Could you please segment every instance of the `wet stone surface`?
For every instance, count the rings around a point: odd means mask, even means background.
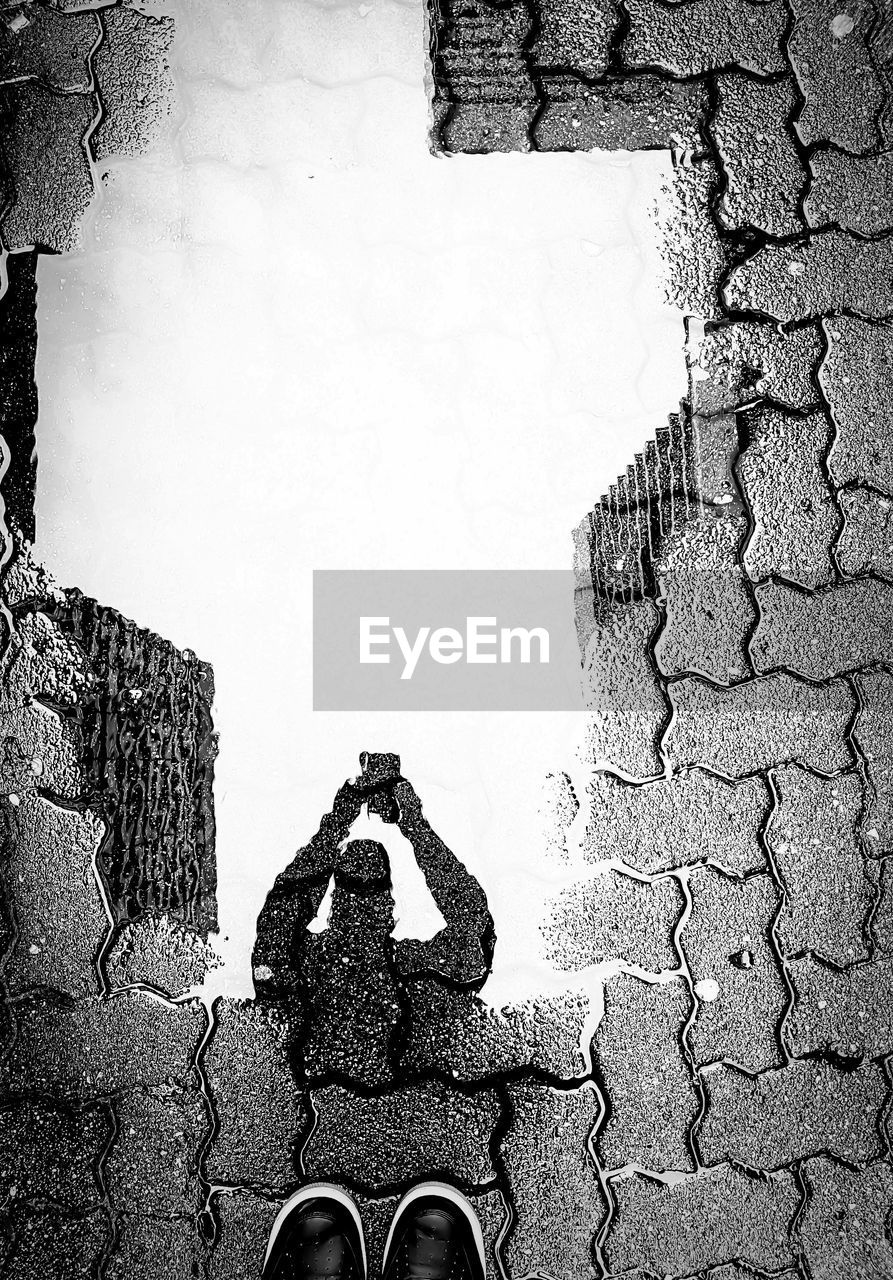
[[[214,1102],[218,1125],[205,1160],[205,1176],[213,1183],[242,1183],[268,1188],[288,1188],[295,1180],[294,1152],[310,1115],[291,1074],[287,1049],[287,1030],[283,1014],[254,1004],[220,999],[214,1004],[214,1031],[201,1061]]]
[[[612,610],[602,622],[598,622],[587,643],[583,657],[584,687],[587,709],[594,713],[589,725],[587,747],[592,763],[616,768],[631,776],[645,778],[663,771],[656,744],[667,716],[666,701],[652,664],[648,647],[658,627],[659,615],[653,603],[647,601]]]
[[[861,240],[843,231],[833,229],[815,233],[800,244],[769,244],[733,270],[724,291],[727,305],[736,309],[752,311],[786,322],[830,315],[836,312],[847,312],[869,319],[882,319],[893,314],[893,299],[887,286],[893,267],[893,239]]]
[[[517,1214],[502,1252],[510,1274],[524,1276],[537,1269],[559,1280],[590,1280],[597,1274],[592,1244],[607,1209],[587,1143],[600,1112],[599,1096],[591,1085],[570,1091],[560,1091],[535,1082],[512,1084],[507,1089],[510,1121],[502,1146],[506,1175]],[[561,1224],[561,1229],[544,1233],[544,1223]]]
[[[668,877],[649,883],[608,869],[561,892],[543,928],[548,958],[560,969],[575,970],[617,959],[652,973],[676,969],[679,962],[672,939],[684,906],[682,891],[674,878]]]
[[[841,972],[809,957],[789,961],[787,967],[795,992],[795,1003],[786,1027],[786,1037],[792,1053],[799,1056],[809,1053],[828,1052],[845,1059],[876,1058],[893,1051],[893,1012],[889,998],[890,983],[893,978],[893,963],[888,959],[857,965]]]
[[[489,1146],[503,1106],[494,1090],[480,1090],[470,1095],[437,1081],[398,1089],[374,1097],[362,1097],[336,1084],[310,1091],[309,1097],[317,1122],[301,1156],[307,1179],[345,1179],[349,1184],[379,1192],[399,1184],[431,1179],[447,1171],[464,1186],[480,1186],[495,1178]]]
[[[707,1110],[697,1137],[703,1161],[710,1166],[731,1160],[754,1169],[770,1170],[789,1165],[815,1151],[823,1151],[857,1165],[882,1154],[878,1120],[888,1090],[881,1068],[871,1063],[852,1073],[825,1063],[813,1061],[795,1062],[753,1078],[731,1067],[716,1067],[702,1073],[707,1094]]]
[[[680,978],[666,984],[651,984],[626,974],[618,974],[605,984],[605,1011],[593,1042],[594,1061],[603,1093],[610,1101],[610,1109],[595,1141],[599,1161],[605,1169],[617,1169],[632,1163],[653,1170],[689,1170],[694,1166],[687,1139],[700,1105],[693,1078],[682,1053],[682,1035],[693,1008],[688,985]],[[636,1072],[629,1071],[629,1063],[636,1062]]]
[[[893,656],[893,586],[867,578],[824,590],[812,595],[780,583],[761,584],[755,591],[760,618],[750,646],[755,666],[763,671],[779,668],[791,670],[817,681],[863,667],[889,662]]]
[[[893,851],[893,726],[890,719],[889,710],[893,696],[893,674],[884,671],[862,673],[854,679],[860,698],[860,709],[854,728],[854,738],[864,763],[869,783],[862,828],[865,839],[865,852],[876,857]]]
[[[855,317],[836,316],[824,323],[829,350],[820,371],[820,379],[836,429],[836,436],[829,458],[830,473],[836,484],[865,483],[893,495],[893,325],[870,324]]]
[[[610,56],[611,44],[620,19],[620,10],[616,0],[577,0],[576,4],[564,0],[540,0],[538,7],[539,20],[532,52],[535,64],[541,68],[556,67],[572,70],[592,80],[605,74]]]
[[[562,1079],[575,1080],[588,1074],[582,1043],[591,1015],[587,996],[572,992],[551,998],[541,997],[496,1011],[469,993],[454,990],[432,980],[421,979],[408,985],[409,1023],[406,1046],[400,1059],[400,1078],[445,1072],[460,1081],[481,1081],[497,1074],[532,1067]]]
[[[719,108],[712,124],[727,182],[720,204],[720,218],[730,230],[752,227],[772,236],[797,235],[803,228],[800,201],[807,176],[787,126],[795,104],[795,86],[790,79],[766,85],[742,75],[726,75],[718,79]]]
[[[172,1079],[183,1081],[188,1077],[206,1022],[203,1006],[193,1003],[172,1007],[143,994],[124,994],[108,1000],[84,999],[74,1003],[35,997],[14,1006],[16,1038],[0,1071],[0,1094],[21,1097],[35,1092],[72,1100],[102,1097],[139,1085],[162,1085]]]
[[[708,519],[688,524],[662,548],[658,564],[659,588],[665,600],[666,621],[655,645],[655,659],[660,671],[669,676],[690,672],[700,674],[718,683],[732,683],[751,673],[746,643],[755,621],[755,611],[745,575],[738,559],[738,548],[747,535],[744,519]]]
[[[856,488],[842,491],[838,496],[845,522],[837,547],[838,560],[843,573],[853,576],[870,572],[884,579],[893,580],[893,499],[870,489]]]
[[[707,101],[704,85],[699,82],[674,82],[657,75],[640,75],[594,87],[575,77],[543,75],[548,98],[530,130],[536,147],[540,151],[604,149],[639,149],[669,146],[697,150],[703,145],[699,125],[706,111]]]
[[[116,1101],[117,1133],[105,1165],[105,1180],[112,1206],[124,1210],[137,1203],[146,1213],[163,1216],[194,1215],[199,1207],[197,1152],[210,1127],[205,1101],[200,1092],[163,1086],[150,1091],[135,1090]]]
[[[105,959],[106,976],[111,988],[119,988],[139,984],[147,985],[171,998],[177,998],[200,986],[207,973],[219,963],[209,945],[197,931],[166,916],[154,917],[149,916],[135,922],[128,922],[118,931]]]
[[[768,409],[762,409],[746,415],[747,444],[738,461],[737,472],[755,524],[742,558],[750,577],[760,579],[775,573],[811,588],[828,581],[834,574],[830,548],[841,521],[823,468],[833,434],[824,414],[814,413],[805,418]]]
[[[893,1171],[888,1163],[878,1162],[859,1172],[848,1169],[824,1156],[805,1162],[804,1177],[808,1194],[806,1209],[798,1232],[813,1280],[838,1280],[840,1276],[880,1277],[893,1273],[893,1250],[889,1237],[890,1202],[893,1197]]]
[[[45,88],[61,92],[87,94],[91,88],[90,53],[99,41],[101,30],[96,14],[88,13],[65,17],[52,8],[34,5],[26,15],[27,21],[15,30],[6,22],[0,23],[0,84],[36,80]]]
[[[81,1216],[65,1216],[52,1209],[25,1208],[16,1212],[4,1214],[5,1224],[13,1237],[13,1244],[4,1266],[4,1275],[15,1280],[30,1280],[38,1276],[52,1277],[56,1280],[80,1280],[94,1273],[111,1240],[111,1223],[100,1210]]]
[[[815,153],[810,160],[812,178],[805,206],[806,215],[810,225],[817,227],[833,223],[861,235],[877,235],[893,226],[893,153],[862,157],[846,155],[837,151],[825,150]]]
[[[612,1274],[641,1268],[655,1275],[692,1275],[720,1262],[742,1260],[763,1271],[775,1271],[793,1262],[793,1249],[787,1237],[801,1198],[791,1173],[783,1173],[771,1179],[755,1179],[726,1165],[670,1187],[637,1175],[611,1181],[616,1203],[616,1213],[603,1251]]]
[[[78,248],[81,218],[93,198],[94,190],[88,158],[81,141],[98,113],[95,97],[77,94],[54,95],[34,83],[7,90],[4,95],[12,116],[4,138],[4,154],[12,174],[15,196],[2,218],[3,239],[10,251],[36,245],[54,252],[65,252]]]
[[[582,843],[583,855],[592,863],[614,858],[643,873],[652,874],[709,860],[737,874],[765,869],[765,858],[758,836],[769,811],[770,797],[767,784],[757,777],[735,784],[695,767],[670,778],[635,786],[604,772],[593,775],[588,788],[589,815]]]
[[[115,1253],[109,1264],[108,1274],[111,1280],[150,1280],[162,1273],[171,1280],[193,1280],[199,1270],[205,1250],[195,1218],[180,1218],[170,1219],[126,1213],[120,1220],[120,1232]]]
[[[688,0],[686,4],[669,5],[657,0],[628,0],[630,26],[621,51],[623,62],[629,68],[660,68],[673,75],[688,77],[712,70],[738,66],[759,76],[786,70],[780,47],[787,19],[783,6],[775,0],[755,5],[748,0],[730,0],[723,4],[710,0]]]
[[[8,905],[19,925],[14,945],[8,960],[5,977],[10,991],[17,994],[33,988],[48,987],[74,996],[95,993],[99,986],[93,963],[109,927],[93,862],[104,829],[96,815],[60,808],[32,791],[20,796],[20,803],[11,810],[10,857],[3,871]]]
[[[173,84],[168,59],[174,35],[174,20],[169,16],[149,16],[134,8],[116,6],[102,13],[104,39],[93,60],[105,113],[91,141],[98,161],[113,156],[139,157],[156,146],[173,109]]]
[[[781,1061],[778,1031],[788,999],[770,930],[781,900],[776,886],[768,875],[760,875],[738,882],[710,868],[695,873],[689,882],[693,908],[680,936],[699,1005],[687,1038],[696,1064],[728,1059],[753,1072],[769,1070]]]
[[[669,688],[676,715],[666,737],[666,751],[673,768],[700,765],[734,779],[793,759],[822,772],[834,772],[852,763],[846,733],[857,706],[850,687],[841,679],[817,687],[784,673],[749,681],[726,690],[694,678],[681,679]]]
[[[867,0],[793,0],[792,7],[795,19],[788,45],[789,54],[804,100],[796,121],[797,133],[804,144],[827,142],[856,153],[873,149],[879,142],[878,116],[883,102],[883,89],[871,48],[870,37],[877,18],[876,6]]]
[[[783,955],[811,951],[839,965],[851,964],[867,955],[867,923],[875,895],[857,834],[862,810],[862,785],[859,775],[851,772],[828,780],[792,764],[776,771],[775,782],[778,800],[766,835],[787,895],[776,930]]]
[[[46,1102],[23,1101],[2,1107],[0,1114],[0,1195],[5,1204],[49,1202],[71,1210],[85,1212],[100,1202],[101,1194],[98,1173],[101,1158],[113,1133],[113,1119],[108,1105],[93,1105],[77,1109]]]
[[[817,407],[820,398],[815,376],[823,351],[820,329],[814,324],[783,331],[775,324],[754,321],[731,323],[709,327],[700,341],[689,349],[689,371],[693,404],[699,413],[708,415],[736,409],[762,395],[797,411]]]

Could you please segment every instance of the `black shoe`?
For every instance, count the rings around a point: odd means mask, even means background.
[[[366,1257],[362,1223],[356,1205],[348,1194],[338,1188],[324,1184],[311,1184],[287,1200],[271,1228],[263,1270],[263,1280],[366,1280]]]
[[[395,1214],[386,1243],[382,1273],[383,1280],[485,1280],[486,1266],[483,1237],[479,1221],[470,1202],[451,1186],[438,1183],[425,1183],[416,1187],[403,1198]]]

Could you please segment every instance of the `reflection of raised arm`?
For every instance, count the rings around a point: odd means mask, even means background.
[[[483,981],[489,971],[494,941],[492,921],[483,889],[431,827],[423,815],[420,800],[408,782],[402,781],[395,786],[393,794],[399,808],[398,827],[411,845],[430,892],[447,925],[427,942],[407,938],[398,942],[396,956],[398,966],[402,973],[432,972],[461,983],[477,984]]]
[[[350,783],[345,783],[338,792],[332,810],[323,818],[319,830],[307,846],[299,850],[287,868],[277,878],[258,917],[257,933],[252,959],[255,986],[258,996],[276,998],[296,992],[302,986],[302,963],[306,928],[317,913],[334,869],[338,850],[360,811],[362,800]]]

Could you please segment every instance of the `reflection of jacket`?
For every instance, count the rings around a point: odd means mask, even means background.
[[[424,974],[475,991],[484,983],[491,963],[494,937],[484,891],[428,825],[414,789],[400,776],[397,757],[365,756],[362,777],[341,787],[317,834],[277,878],[259,918],[253,961],[257,997],[274,1001],[286,1010],[292,1029],[292,1063],[302,1076],[337,1076],[379,1086],[392,1079],[393,1043],[409,1006],[401,994],[404,979]],[[374,840],[348,840],[349,831],[365,804],[386,821],[394,822],[410,842],[431,894],[447,924],[429,941],[391,939],[394,920],[387,852]],[[328,927],[318,935],[308,931],[333,875],[334,889]]]

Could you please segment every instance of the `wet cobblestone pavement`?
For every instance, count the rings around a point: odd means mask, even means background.
[[[284,1197],[309,1179],[330,1178],[357,1193],[375,1262],[397,1195],[419,1177],[446,1177],[469,1193],[482,1219],[492,1277],[862,1280],[893,1278],[891,1100],[893,929],[893,564],[889,514],[893,500],[893,18],[882,0],[467,0],[439,0],[430,13],[434,149],[451,152],[665,148],[677,159],[663,229],[676,300],[688,315],[688,399],[577,530],[580,641],[593,711],[587,792],[563,791],[567,825],[582,806],[588,881],[551,901],[543,944],[568,974],[616,960],[599,1008],[578,993],[492,1010],[478,997],[498,943],[482,889],[432,828],[396,756],[366,755],[309,842],[271,888],[254,947],[255,1001],[200,1002],[193,993],[214,957],[212,672],[203,662],[76,593],[59,591],[33,559],[35,253],[72,249],[102,154],[140,154],[170,110],[170,21],[129,6],[23,2],[0,14],[0,68],[7,188],[2,335],[5,530],[3,683],[0,704],[2,1032],[0,1036],[0,1256],[4,1278],[166,1276],[242,1280],[258,1275],[266,1233]],[[394,940],[390,872],[382,846],[347,836],[364,806],[407,837],[446,925],[431,941]],[[329,893],[327,929],[307,931]]]

